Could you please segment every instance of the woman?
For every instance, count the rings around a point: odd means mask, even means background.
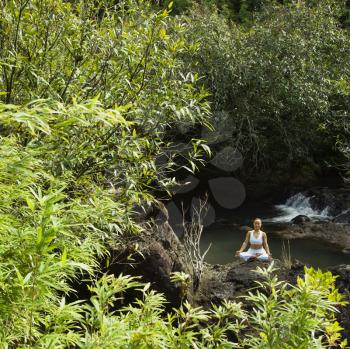
[[[262,222],[260,218],[256,218],[253,223],[254,225],[254,229],[247,232],[245,240],[241,246],[240,250],[236,251],[236,256],[246,261],[258,259],[256,260],[264,261],[271,260],[272,256],[267,242],[267,237],[266,233],[260,230],[261,226],[262,226]],[[247,252],[242,252],[247,246],[249,241],[250,247]]]

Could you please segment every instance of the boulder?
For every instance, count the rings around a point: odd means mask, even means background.
[[[311,220],[308,216],[304,215],[299,215],[295,217],[291,220],[291,223],[296,224],[302,224],[306,222],[310,222]]]
[[[321,187],[317,187],[304,191],[303,193],[306,197],[310,197],[309,202],[312,209],[318,212],[321,212],[327,208],[327,213],[331,216],[335,216],[339,214],[346,208],[345,203],[341,196],[337,194],[337,191],[329,188]]]
[[[214,265],[206,264],[202,275],[202,279],[198,293],[195,296],[195,304],[208,308],[210,307],[211,303],[219,304],[225,300],[237,300],[237,297],[247,293],[249,289],[256,286],[256,281],[261,281],[264,279],[254,272],[257,266],[268,266],[269,262],[263,262],[257,261],[245,262],[238,260],[225,265]],[[304,269],[304,265],[298,261],[294,261],[291,269],[284,268],[282,262],[276,258],[274,261],[275,267],[279,268],[278,273],[279,278],[286,280],[292,283],[296,283],[296,277],[302,274]]]

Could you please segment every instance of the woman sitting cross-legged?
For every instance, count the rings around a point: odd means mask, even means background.
[[[241,246],[240,250],[236,251],[236,256],[241,258],[241,259],[246,261],[251,260],[267,261],[273,259],[267,242],[267,237],[266,233],[260,230],[262,223],[261,218],[256,218],[254,221],[254,229],[247,232],[245,240]],[[250,248],[245,252],[242,251],[247,247],[248,243],[250,243]]]

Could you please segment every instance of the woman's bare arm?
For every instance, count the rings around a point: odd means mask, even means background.
[[[244,251],[244,250],[247,246],[249,242],[249,230],[246,234],[245,240],[244,241],[241,247],[237,252],[236,250],[236,254],[237,254]]]
[[[267,240],[267,236],[265,232],[263,234],[263,246],[267,253],[267,254],[271,256],[271,254]]]

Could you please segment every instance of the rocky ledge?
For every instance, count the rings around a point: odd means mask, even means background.
[[[346,253],[350,253],[350,224],[342,224],[330,222],[313,222],[304,220],[302,222],[300,218],[297,225],[294,223],[286,225],[275,231],[276,234],[286,239],[291,239],[310,238],[325,242],[335,246],[338,249]]]
[[[248,292],[252,288],[257,286],[256,281],[263,281],[262,277],[254,271],[258,266],[267,268],[268,264],[256,261],[246,263],[246,262],[235,261],[225,265],[215,265],[205,264],[202,279],[199,290],[195,296],[194,301],[197,306],[202,306],[207,309],[213,304],[219,304],[225,300],[237,301],[241,301],[238,297]],[[291,284],[295,284],[298,276],[303,276],[304,272],[304,265],[295,260],[290,268],[286,268],[281,261],[275,259],[274,264],[277,269],[275,273],[279,280],[284,280]],[[341,265],[327,268],[333,275],[337,275],[336,286],[345,296],[345,300],[349,301],[350,283],[350,265]],[[342,334],[344,338],[350,338],[350,303],[348,305],[340,308],[340,313],[337,314],[337,318],[344,330]]]

